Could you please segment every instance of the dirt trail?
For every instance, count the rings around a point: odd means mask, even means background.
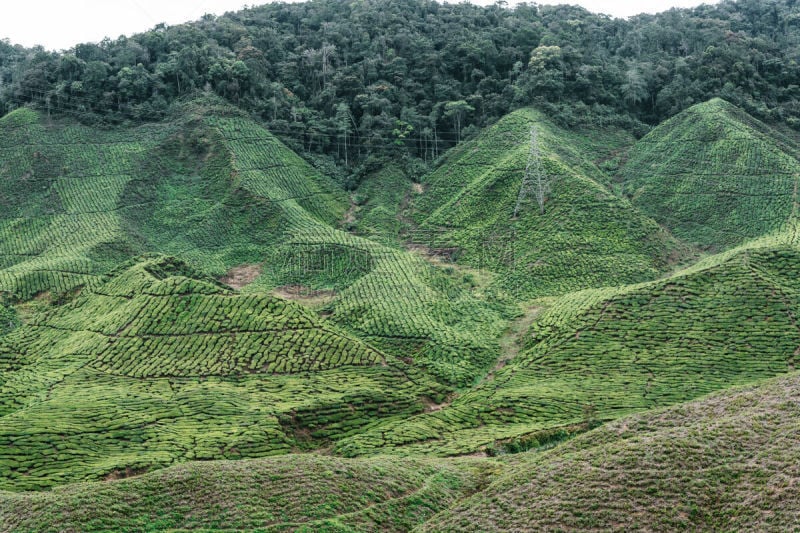
[[[532,323],[544,308],[540,306],[534,306],[526,309],[523,315],[513,322],[500,340],[501,354],[494,366],[481,381],[481,383],[493,380],[495,373],[501,369],[518,355],[522,348],[523,344],[523,338],[528,331]]]
[[[355,201],[351,198],[349,207],[344,216],[343,220],[343,224],[346,225],[351,224],[356,222],[355,214],[358,209],[358,206]]]

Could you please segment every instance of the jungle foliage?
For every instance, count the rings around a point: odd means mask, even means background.
[[[724,0],[718,4],[617,20],[576,7],[522,4],[510,9],[502,1],[486,8],[465,3],[441,4],[431,0],[375,0],[352,2],[319,0],[296,4],[269,4],[175,26],[159,25],[142,34],[82,44],[60,52],[24,48],[0,41],[0,114],[31,102],[51,114],[69,114],[91,123],[161,119],[175,101],[200,92],[213,92],[256,116],[295,150],[326,155],[348,169],[353,187],[376,156],[407,154],[429,161],[449,147],[520,106],[537,105],[563,125],[616,123],[637,134],[690,106],[718,95],[761,119],[800,126],[800,31],[800,6],[793,0]]]

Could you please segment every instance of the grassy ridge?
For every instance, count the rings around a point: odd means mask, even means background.
[[[675,236],[690,243],[717,250],[736,245],[780,228],[791,215],[796,201],[800,166],[797,159],[800,151],[792,141],[723,100],[715,99],[694,106],[660,125],[636,144],[619,174],[626,193],[634,204],[671,230]]]
[[[580,135],[560,129],[535,110],[523,109],[506,116],[477,139],[454,150],[439,168],[424,179],[425,192],[414,197],[412,216],[419,226],[412,238],[434,249],[448,249],[462,263],[499,272],[498,284],[522,298],[565,293],[583,288],[637,282],[654,278],[685,250],[653,221],[640,213],[626,200],[619,198],[610,190],[607,176],[594,163],[588,154],[602,155]],[[523,201],[518,218],[513,216],[527,162],[529,147],[529,129],[533,124],[538,128],[542,167],[551,181],[551,192],[547,196],[544,215],[540,213],[532,193]],[[632,142],[609,132],[600,132],[610,142]]]
[[[781,531],[791,530],[800,524],[800,421],[800,378],[794,374],[754,386],[734,389],[686,404],[624,418],[573,440],[549,452],[523,454],[504,476],[481,492],[433,518],[414,531],[611,530]]]
[[[109,482],[76,484],[42,493],[0,493],[0,531],[36,532],[55,531],[159,531],[168,530],[215,531],[223,530],[272,531],[407,531],[454,503],[458,499],[481,488],[493,467],[487,461],[463,460],[456,462],[420,459],[387,459],[351,460],[313,455],[290,455],[285,457],[240,461],[194,462],[129,479]]]
[[[470,453],[500,440],[588,423],[587,418],[611,419],[632,412],[692,399],[712,391],[790,371],[796,367],[800,334],[797,317],[800,312],[800,287],[797,283],[800,255],[795,225],[786,231],[708,260],[704,264],[662,280],[627,287],[582,291],[556,300],[533,324],[519,355],[484,381],[439,410],[401,421],[389,421],[336,444],[339,452],[354,455],[391,451],[402,454],[429,453],[444,455]]]

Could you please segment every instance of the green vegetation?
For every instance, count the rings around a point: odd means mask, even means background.
[[[0,304],[0,337],[14,329],[18,324],[18,319],[13,308],[9,306]]]
[[[643,413],[794,371],[800,356],[800,174],[792,86],[777,75],[768,43],[787,39],[754,26],[745,1],[617,22],[568,7],[439,5],[429,1],[345,3],[323,0],[306,5],[271,5],[56,54],[0,48],[0,132],[0,530],[175,530],[356,531],[467,528],[523,528],[608,528],[769,529],[794,510],[768,515],[781,495],[772,491],[754,504],[761,516],[732,502],[755,501],[747,490],[797,485],[794,470],[775,483],[776,472],[797,458],[779,450],[795,413],[793,378],[649,414]],[[697,86],[701,72],[729,64],[718,56],[743,44],[761,50],[726,75],[724,91]],[[783,124],[761,122],[720,98],[679,111],[717,92]],[[547,182],[541,202],[522,183],[539,166]],[[668,479],[670,461],[686,455],[687,464]],[[692,27],[679,41],[663,28]],[[735,427],[754,430],[737,442],[730,439]],[[775,13],[794,13],[796,8],[775,0]],[[676,115],[646,134],[644,123]],[[777,96],[770,104],[755,104],[753,94]],[[541,501],[541,512],[517,509]],[[755,468],[719,463],[724,457]]]
[[[392,245],[398,244],[400,235],[407,230],[407,224],[403,219],[403,211],[407,206],[412,196],[420,191],[420,185],[412,182],[398,166],[392,165],[380,169],[366,176],[352,195],[352,205],[349,220],[345,220],[345,227],[352,230],[355,234]]]
[[[626,193],[635,205],[664,225],[677,237],[689,243],[712,249],[723,249],[763,235],[781,227],[792,214],[800,178],[799,149],[794,142],[721,99],[715,99],[709,102],[696,105],[657,127],[635,145],[619,175]]]
[[[0,142],[0,205],[0,291],[8,291],[22,301],[47,291],[53,300],[83,285],[92,286],[101,275],[137,253],[156,251],[179,256],[203,271],[220,276],[233,266],[263,260],[265,247],[283,238],[286,226],[318,221],[332,223],[345,211],[345,195],[266,131],[241,117],[229,116],[234,110],[211,103],[197,103],[177,110],[181,118],[159,125],[102,132],[69,123],[45,126],[36,112],[17,110],[2,119],[3,138]]]
[[[800,497],[797,480],[800,475],[800,376],[795,374],[758,385],[736,389],[668,409],[623,418],[547,452],[520,455],[503,476],[487,488],[428,521],[415,531],[609,530],[620,531],[640,530],[753,531],[784,531],[797,523]]]
[[[352,460],[312,455],[290,455],[285,457],[237,461],[194,462],[125,480],[71,485],[48,492],[21,494],[0,492],[0,515],[3,531],[40,532],[78,530],[86,532],[101,531],[211,531],[228,530],[245,531],[408,531],[461,498],[485,486],[487,477],[495,468],[485,460],[446,461],[425,459],[388,459]]]
[[[461,263],[499,273],[497,284],[520,298],[559,294],[584,288],[638,282],[654,278],[687,251],[658,225],[608,188],[608,178],[593,162],[589,154],[599,155],[588,139],[598,136],[615,143],[631,143],[631,138],[615,130],[592,131],[580,134],[560,129],[535,110],[526,109],[514,112],[500,121],[475,140],[464,144],[449,153],[440,167],[424,179],[424,193],[414,196],[413,218],[420,225],[411,234],[412,239],[442,253],[449,252]],[[523,179],[530,146],[530,127],[536,124],[543,170],[552,184],[542,215],[531,193],[524,199],[517,217],[513,216]]]
[[[663,280],[625,287],[581,291],[555,300],[535,319],[519,355],[479,384],[440,409],[404,420],[390,420],[339,442],[335,449],[347,455],[383,453],[453,455],[471,453],[502,440],[530,435],[535,439],[542,431],[588,424],[587,409],[591,409],[593,419],[609,420],[628,413],[688,400],[732,385],[747,383],[793,370],[797,364],[800,329],[796,318],[800,310],[800,286],[797,282],[800,250],[796,223],[784,231],[700,263]]]
[[[0,338],[0,416],[0,489],[38,489],[81,479],[96,479],[129,469],[140,471],[188,460],[255,457],[285,453],[341,437],[384,416],[408,415],[422,410],[421,396],[441,396],[444,389],[408,366],[373,349],[296,304],[265,295],[241,295],[169,258],[151,257],[118,270],[94,290],[76,297],[71,303],[28,318],[27,324]]]
[[[34,112],[18,110],[3,119],[10,133],[0,148],[12,163],[0,169],[7,207],[0,216],[0,250],[4,263],[0,273],[0,287],[23,301],[46,292],[55,303],[68,299],[80,286],[95,287],[101,275],[137,253],[157,252],[178,256],[196,268],[218,277],[242,265],[254,265],[249,293],[289,286],[301,287],[301,292],[320,291],[338,297],[327,305],[333,321],[359,332],[386,350],[425,366],[449,383],[468,384],[498,356],[497,340],[511,311],[502,304],[481,302],[471,292],[471,287],[410,254],[334,229],[345,216],[346,195],[263,129],[229,107],[209,98],[176,109],[177,119],[162,125],[93,134],[89,128],[72,125],[45,126]],[[25,193],[32,187],[30,174],[36,176],[38,196]],[[40,159],[48,162],[41,172],[35,165]],[[95,197],[90,205],[69,206]],[[120,173],[114,178],[104,176],[111,171]]]
[[[272,2],[220,16],[206,15],[194,22],[170,26],[162,24],[140,34],[79,44],[61,53],[21,48],[0,40],[0,115],[30,102],[50,115],[71,115],[91,124],[162,119],[176,101],[211,92],[261,119],[292,148],[338,166],[344,175],[353,174],[371,160],[404,154],[428,161],[517,108],[536,105],[564,125],[613,123],[641,133],[694,104],[719,95],[764,120],[799,126],[798,89],[800,44],[796,22],[800,7],[794,0],[726,0],[690,9],[673,9],[661,14],[615,19],[574,6],[441,3],[430,0],[347,2],[336,0],[295,3]]]

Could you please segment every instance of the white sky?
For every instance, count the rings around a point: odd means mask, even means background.
[[[12,43],[27,46],[40,44],[49,49],[59,50],[68,48],[80,42],[97,42],[107,36],[112,38],[144,31],[162,22],[172,25],[197,19],[207,12],[220,15],[228,11],[236,10],[247,4],[261,4],[269,0],[22,0],[4,0],[0,17],[0,39],[8,38]],[[564,3],[579,4],[590,10],[620,17],[625,17],[644,12],[653,13],[663,11],[672,7],[690,7],[705,3],[713,3],[717,0],[537,0],[537,4],[557,4]],[[495,0],[470,0],[475,4],[492,5]],[[519,2],[514,0],[508,0],[509,6]]]

